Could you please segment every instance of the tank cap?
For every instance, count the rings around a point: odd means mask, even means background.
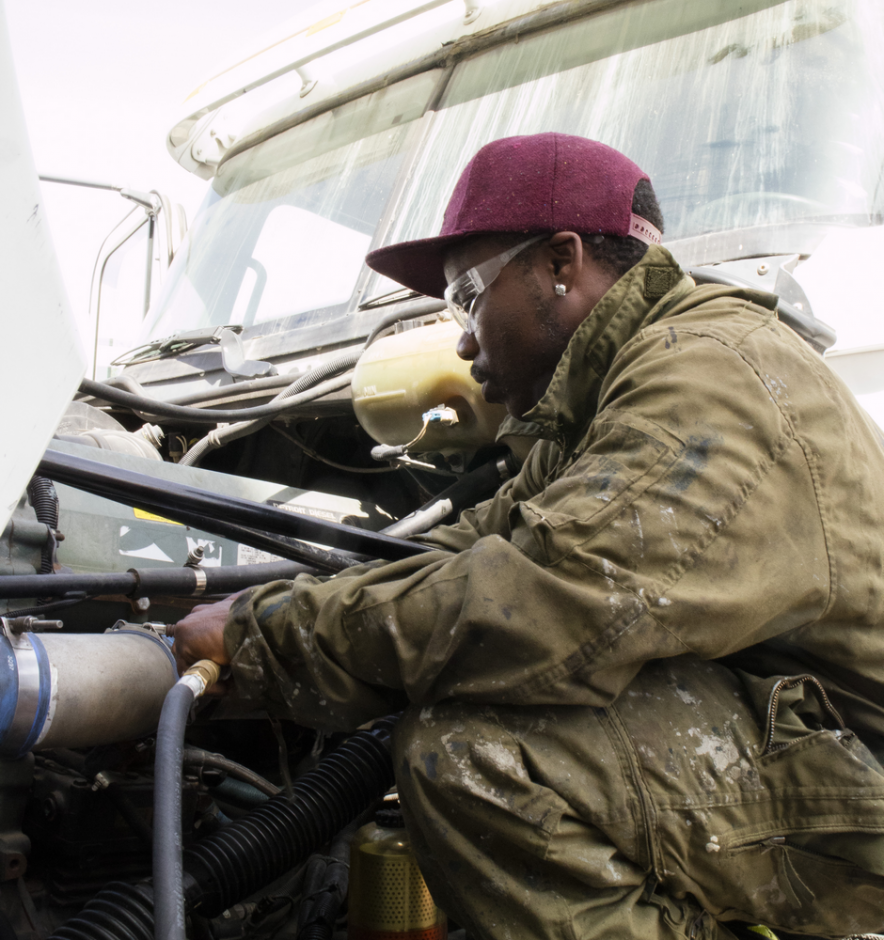
[[[400,808],[386,806],[377,810],[375,814],[375,823],[379,828],[396,829],[400,829],[405,828],[404,819]]]

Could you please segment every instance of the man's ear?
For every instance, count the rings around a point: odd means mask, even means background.
[[[548,248],[547,263],[549,274],[553,280],[553,284],[564,284],[566,291],[570,291],[579,278],[584,262],[583,242],[579,234],[568,231],[555,233],[547,243]]]

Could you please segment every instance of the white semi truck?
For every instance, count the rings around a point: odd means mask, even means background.
[[[173,682],[165,628],[200,600],[309,567],[331,575],[364,557],[397,558],[419,549],[405,540],[491,493],[517,466],[531,440],[497,435],[502,411],[486,404],[453,348],[458,333],[440,302],[399,288],[364,266],[367,250],[436,233],[456,178],[478,147],[500,137],[554,130],[598,139],[629,154],[654,182],[666,222],[664,243],[696,280],[747,285],[779,294],[779,315],[844,377],[876,420],[884,422],[884,321],[879,312],[877,268],[884,244],[884,9],[878,0],[365,0],[330,0],[295,18],[212,76],[188,97],[166,140],[173,159],[206,181],[206,199],[183,239],[168,202],[153,200],[108,242],[96,270],[93,301],[101,305],[104,272],[142,224],[158,240],[140,296],[149,300],[139,345],[116,358],[115,374],[103,382],[83,381],[76,401],[64,406],[83,364],[66,377],[60,400],[43,406],[45,428],[23,441],[0,558],[3,651],[10,673],[0,686],[0,931],[20,938],[151,937],[156,884],[149,883],[156,722],[162,697]],[[212,702],[197,709],[184,754],[185,897],[191,931],[216,940],[291,934],[299,923],[303,865],[343,824],[341,805],[366,806],[389,786],[378,742],[347,741],[367,792],[351,800],[345,789],[314,812],[326,820],[297,852],[255,848],[249,806],[267,814],[266,793],[297,784],[322,803],[310,768],[340,741]],[[65,621],[59,635],[45,633],[54,617]],[[110,686],[93,681],[98,661]]]

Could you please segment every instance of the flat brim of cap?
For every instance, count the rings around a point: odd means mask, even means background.
[[[447,285],[444,270],[445,253],[455,244],[478,233],[459,233],[405,242],[380,248],[369,253],[365,259],[368,266],[379,273],[411,289],[428,296],[442,299]]]

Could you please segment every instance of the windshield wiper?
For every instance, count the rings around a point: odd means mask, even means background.
[[[406,288],[399,288],[390,292],[372,297],[360,303],[357,308],[359,311],[366,310],[375,309],[394,304],[420,298],[426,296],[419,292]]]
[[[163,359],[172,357],[206,344],[220,344],[223,332],[227,330],[240,334],[244,328],[240,325],[222,325],[212,328],[208,327],[177,333],[161,339],[152,341],[127,352],[112,361],[111,365],[118,366]]]

